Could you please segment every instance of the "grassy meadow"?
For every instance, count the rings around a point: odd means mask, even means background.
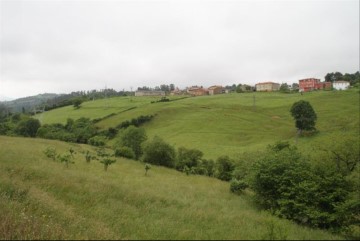
[[[94,160],[87,164],[83,153],[88,150],[94,152],[90,146],[48,140],[0,136],[0,239],[161,239],[165,240],[180,239],[280,239],[329,240],[343,238],[324,231],[311,229],[296,225],[290,221],[273,216],[256,208],[251,200],[252,193],[248,192],[240,196],[231,194],[229,190],[229,183],[213,178],[193,175],[189,176],[171,169],[153,166],[148,175],[144,175],[144,163],[119,158],[105,173],[101,162]],[[75,151],[75,163],[66,168],[64,164],[47,158],[43,152],[48,147],[55,147],[59,154],[66,152],[72,147]]]
[[[81,108],[77,110],[70,106],[43,113],[36,116],[43,124],[56,122],[65,123],[67,118],[74,118],[87,117],[93,119],[106,117],[113,113],[115,114],[96,123],[101,130],[116,126],[122,122],[143,115],[155,115],[154,119],[143,126],[149,138],[157,135],[176,147],[196,148],[203,152],[205,158],[215,159],[222,155],[236,156],[244,152],[252,152],[264,149],[268,145],[280,140],[287,140],[294,144],[296,133],[294,122],[289,112],[293,103],[301,99],[309,101],[317,114],[318,118],[316,126],[320,133],[310,138],[299,138],[298,148],[311,148],[315,143],[325,141],[340,133],[346,132],[352,135],[359,135],[359,93],[357,89],[347,91],[326,91],[310,92],[303,95],[296,93],[292,94],[274,93],[248,93],[184,98],[180,97],[168,97],[177,101],[154,103],[150,102],[161,98],[159,97],[120,97],[87,102],[83,103]],[[109,147],[114,143],[110,140]]]

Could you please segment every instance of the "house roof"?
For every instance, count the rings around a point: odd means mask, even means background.
[[[265,84],[277,84],[279,83],[271,82],[259,82],[261,83],[257,83],[256,85]]]
[[[319,80],[320,82],[320,79],[314,78],[307,78],[303,79],[298,80],[300,81],[313,80]]]
[[[346,81],[341,81],[343,80],[339,81],[334,81],[334,83],[349,83],[350,85],[350,82]]]
[[[212,86],[207,89],[212,90],[218,88],[224,88],[221,86]]]

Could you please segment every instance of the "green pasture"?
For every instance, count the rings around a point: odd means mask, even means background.
[[[101,130],[116,126],[122,122],[143,115],[156,115],[152,121],[143,125],[150,139],[157,134],[175,147],[183,146],[190,148],[196,148],[204,152],[206,158],[211,158],[215,159],[221,155],[237,156],[239,153],[264,149],[267,145],[279,140],[287,140],[294,144],[296,133],[294,122],[289,111],[293,103],[301,99],[309,101],[314,108],[318,118],[316,127],[320,132],[313,138],[299,138],[298,143],[299,147],[311,146],[313,140],[320,139],[339,131],[344,131],[359,134],[359,93],[357,89],[348,91],[318,91],[301,94],[297,93],[287,94],[277,92],[273,93],[255,93],[225,94],[213,96],[191,97],[170,102],[150,103],[152,101],[161,99],[158,97],[120,97],[87,102],[83,103],[81,108],[76,111],[72,106],[58,109],[43,113],[37,116],[43,124],[58,122],[65,123],[67,118],[73,118],[88,117],[92,119],[104,117],[114,113],[111,117],[105,118],[96,124]],[[112,145],[115,141],[110,141],[108,145]],[[180,97],[168,97],[176,99]]]
[[[212,178],[184,174],[171,169],[153,166],[146,177],[143,163],[119,158],[106,172],[99,161],[94,160],[89,163],[85,162],[84,152],[88,150],[94,153],[93,149],[89,146],[39,139],[8,137],[0,136],[0,239],[160,239],[164,240],[183,239],[263,239],[330,240],[343,238],[323,231],[306,228],[257,209],[251,200],[252,193],[248,192],[240,196],[229,193],[229,183]],[[75,151],[75,163],[66,168],[64,164],[47,158],[42,152],[48,147],[55,147],[58,153],[65,153],[72,147]],[[196,99],[198,109],[202,102],[207,103],[211,101],[211,97]],[[146,128],[155,132],[157,125],[155,121]],[[223,96],[220,102],[230,102],[231,96]],[[232,97],[241,100],[251,99],[251,96]],[[184,100],[184,103],[175,103],[179,106],[190,104],[190,100]],[[283,122],[286,116],[280,111],[276,114],[281,116]],[[200,118],[193,112],[193,118]],[[227,130],[223,127],[216,130]],[[163,115],[160,111],[158,119]],[[200,120],[195,124],[200,126]],[[260,114],[253,118],[260,118]],[[270,113],[262,115],[267,117]]]

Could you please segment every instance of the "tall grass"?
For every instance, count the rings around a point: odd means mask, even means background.
[[[70,144],[49,140],[5,137],[0,137],[0,216],[0,239],[7,239],[272,239],[340,239],[342,238],[323,231],[304,228],[286,220],[279,219],[256,208],[251,200],[252,194],[248,192],[241,196],[230,194],[228,183],[202,176],[189,176],[171,169],[154,166],[145,177],[143,163],[124,159],[120,159],[105,172],[101,164],[97,161],[86,162],[84,154],[87,150],[94,152],[89,146]],[[75,151],[75,164],[67,168],[62,164],[47,158],[43,152],[48,146],[55,147],[58,153],[66,152],[71,146]]]

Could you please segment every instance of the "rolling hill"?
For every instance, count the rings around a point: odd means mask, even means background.
[[[94,160],[89,163],[85,162],[84,151],[94,151],[90,146],[48,140],[0,136],[0,239],[159,239],[163,240],[182,239],[284,239],[326,240],[343,238],[323,231],[301,227],[287,220],[278,218],[267,212],[259,211],[251,200],[252,193],[248,192],[240,196],[229,193],[229,183],[202,176],[189,176],[171,169],[153,166],[148,175],[144,176],[144,165],[140,162],[120,158],[105,172],[101,164]],[[57,153],[66,153],[71,147],[75,152],[74,162],[67,169],[64,164],[47,158],[43,152],[48,147],[56,148]]]
[[[295,140],[296,132],[294,122],[289,111],[293,103],[301,99],[309,101],[317,114],[318,118],[316,126],[320,133],[311,138],[300,138],[298,148],[310,148],[314,143],[326,140],[331,136],[344,131],[357,136],[359,132],[359,94],[357,89],[349,91],[326,91],[312,92],[302,95],[298,93],[294,94],[270,93],[248,93],[184,98],[178,97],[170,97],[174,101],[166,102],[150,103],[161,97],[119,97],[87,102],[83,103],[81,109],[75,109],[70,106],[46,112],[36,116],[43,124],[60,122],[65,123],[68,118],[76,119],[82,117],[94,119],[103,118],[97,125],[101,130],[116,126],[122,122],[143,115],[155,115],[152,121],[143,125],[150,138],[157,135],[176,147],[184,146],[190,148],[196,148],[204,152],[205,157],[214,159],[221,155],[236,156],[241,153],[257,151],[278,140],[289,140],[292,144]],[[109,145],[113,144],[110,140]]]

